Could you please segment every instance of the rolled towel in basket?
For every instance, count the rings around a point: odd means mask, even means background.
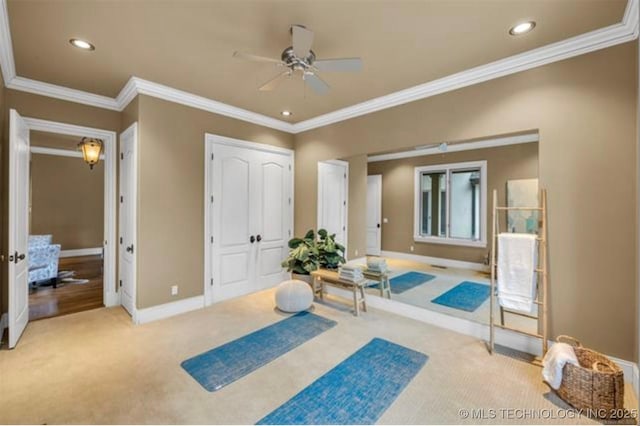
[[[542,362],[543,366],[542,374],[544,379],[552,388],[556,390],[560,388],[562,381],[564,366],[568,363],[579,365],[579,363],[574,350],[572,346],[566,343],[554,343],[547,352]]]

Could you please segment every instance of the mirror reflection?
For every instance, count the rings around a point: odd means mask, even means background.
[[[486,141],[451,143],[443,150],[442,145],[390,153],[364,153],[356,156],[325,162],[319,168],[318,187],[318,226],[338,235],[344,242],[349,265],[359,265],[367,280],[366,297],[382,297],[401,304],[486,324],[489,320],[489,263],[492,239],[490,193],[496,188],[499,204],[516,206],[520,203],[537,203],[538,144],[536,139],[522,144],[517,137],[512,144],[500,137],[494,147]],[[499,231],[536,232],[537,217],[518,217],[526,213],[515,211],[499,215]],[[494,315],[503,323],[518,329],[537,331],[536,319],[513,314],[496,303]],[[343,188],[339,177],[347,178]]]

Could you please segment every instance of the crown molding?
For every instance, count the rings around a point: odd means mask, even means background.
[[[455,152],[512,145],[539,142],[539,137],[538,133],[531,133],[522,135],[510,136],[458,143],[448,145],[446,151],[441,151],[437,144],[426,148],[412,149],[398,152],[368,156],[367,161],[368,163],[392,160],[433,155],[440,155]]]
[[[0,0],[0,68],[7,88],[111,110],[122,111],[139,93],[232,118],[294,134],[299,133],[433,96],[484,82],[634,40],[638,37],[639,23],[639,0],[628,0],[622,22],[506,58],[360,103],[293,124],[251,111],[133,76],[127,82],[116,98],[109,97],[17,76],[15,69],[7,7],[7,0]]]
[[[5,85],[7,88],[39,95],[63,100],[111,110],[122,111],[115,99],[105,96],[65,87],[17,76]]]
[[[5,85],[9,82],[16,77],[15,64],[12,47],[12,42],[8,14],[7,4],[6,0],[1,0],[0,9],[0,67],[5,84]]]
[[[136,94],[141,94],[150,96],[225,116],[286,132],[292,133],[292,124],[260,114],[197,95],[167,86],[136,77],[132,77],[129,81],[135,86]]]
[[[598,50],[633,40],[638,37],[638,0],[629,0],[626,7],[624,17],[622,22],[570,38],[484,65],[473,68],[416,86],[370,100],[294,124],[294,133],[302,132],[389,108],[491,80]]]

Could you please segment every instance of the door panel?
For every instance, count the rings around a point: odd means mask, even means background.
[[[346,200],[347,202],[347,164],[337,163],[329,163],[319,162],[318,167],[318,229],[325,229],[330,234],[336,234],[336,241],[346,247],[347,238],[346,233],[347,211]]]
[[[235,156],[221,158],[220,163],[221,171],[220,198],[221,202],[224,207],[221,211],[221,220],[225,224],[221,229],[221,248],[227,248],[236,245],[245,246],[250,234],[250,211],[248,210],[250,201],[250,181],[251,177],[249,161]]]
[[[367,254],[372,255],[381,255],[381,227],[382,219],[381,217],[382,175],[371,175],[367,177],[367,221],[366,225],[367,245]]]
[[[28,246],[29,224],[29,171],[30,161],[29,130],[27,125],[19,114],[12,109],[10,115],[9,166],[9,230],[8,234],[9,260],[8,268],[9,278],[8,287],[9,304],[8,308],[9,348],[14,348],[27,325],[29,318],[28,291]]]
[[[212,225],[214,238],[212,248],[213,300],[218,301],[246,294],[251,290],[255,266],[255,242],[251,244],[250,237],[255,235],[252,225],[252,219],[255,214],[256,204],[251,191],[255,172],[252,167],[255,160],[254,151],[244,148],[215,144],[213,149],[214,157],[210,186],[213,190],[213,216]]]
[[[288,276],[281,266],[282,260],[286,257],[290,235],[292,190],[291,185],[291,160],[289,156],[281,154],[264,152],[258,152],[256,166],[258,181],[256,199],[259,200],[260,206],[257,210],[259,227],[256,231],[260,238],[257,244],[257,288],[267,288],[279,283]]]
[[[220,285],[222,286],[249,281],[250,277],[248,275],[250,259],[247,253],[240,252],[240,253],[222,254],[220,263],[221,271]]]
[[[122,306],[133,316],[136,309],[136,271],[137,249],[136,226],[137,178],[136,173],[137,151],[137,124],[134,124],[120,135],[120,183],[120,196],[119,217],[120,227],[119,266],[120,298]]]
[[[269,242],[282,240],[284,236],[283,232],[285,224],[282,216],[286,207],[283,191],[285,190],[284,185],[285,174],[283,165],[275,163],[266,163],[261,166],[262,170],[262,200],[263,210],[261,219],[262,225],[262,242]]]

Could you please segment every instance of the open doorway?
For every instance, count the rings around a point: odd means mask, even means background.
[[[85,162],[77,146],[83,139],[78,136],[57,134],[49,132],[30,131],[31,162],[30,167],[30,193],[28,255],[29,317],[30,321],[58,316],[103,307],[103,283],[104,263],[102,242],[104,235],[104,154],[100,155],[97,163],[91,166]]]
[[[92,278],[97,279],[102,276],[102,306],[113,306],[119,304],[119,295],[115,286],[116,224],[116,132],[30,118],[23,118],[16,110],[10,110],[9,164],[8,261],[8,348],[14,348],[30,320],[30,299],[29,294],[32,289],[36,292],[41,283],[56,291],[64,278],[76,279],[84,285],[89,284],[73,268],[84,269],[82,275],[92,275],[86,269],[97,269]],[[38,234],[32,233],[30,209],[32,198],[31,156],[42,154],[42,150],[59,149],[63,152],[72,138],[76,144],[84,137],[102,140],[104,152],[103,200],[102,215],[89,219],[103,222],[102,237],[99,246],[66,251],[62,257],[64,249],[55,239],[54,235],[48,231]],[[39,132],[58,136],[44,135],[54,147],[36,147],[35,155],[31,149],[31,138],[38,140]],[[30,254],[32,247],[46,246],[45,253],[37,260],[40,255]],[[70,159],[85,167],[90,166],[75,154]],[[98,256],[87,262],[78,262],[75,257]],[[76,191],[78,182],[72,181],[66,191]],[[59,309],[49,309],[47,316],[61,314]],[[58,297],[47,300],[49,304],[59,303]],[[78,215],[73,213],[63,213],[77,219]],[[60,270],[68,272],[63,277],[58,274]],[[55,147],[57,143],[66,144],[62,147]],[[54,176],[53,181],[59,180]]]

